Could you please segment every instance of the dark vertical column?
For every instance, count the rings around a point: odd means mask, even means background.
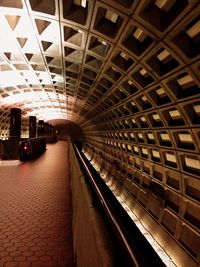
[[[17,108],[12,108],[10,111],[10,138],[20,138],[21,134],[21,109]]]
[[[52,128],[53,137],[54,136],[56,136],[56,129],[54,125]]]
[[[49,134],[52,135],[52,126],[53,125],[49,124]]]
[[[37,135],[38,137],[43,136],[44,136],[45,129],[44,128],[44,120],[39,120],[38,123]]]
[[[51,125],[49,125],[49,132],[52,137],[53,134],[53,126]]]
[[[46,136],[49,135],[49,123],[44,123],[44,128],[45,130],[44,131]]]
[[[36,136],[36,117],[34,116],[30,116],[29,119],[29,138],[35,138]]]

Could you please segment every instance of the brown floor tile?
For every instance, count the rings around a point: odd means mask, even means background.
[[[73,257],[72,238],[71,217],[72,213],[71,206],[70,184],[69,180],[67,151],[68,147],[66,142],[60,142],[47,146],[47,151],[39,158],[35,160],[14,165],[4,166],[0,166],[0,215],[1,219],[0,226],[0,267],[73,267]]]

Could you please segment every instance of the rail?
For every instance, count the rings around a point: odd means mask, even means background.
[[[113,229],[115,234],[124,253],[131,267],[166,267],[166,266],[146,239],[134,223],[108,187],[98,173],[90,163],[84,155],[78,148],[75,144],[73,144],[76,154],[82,169],[89,179],[89,181],[93,188]]]

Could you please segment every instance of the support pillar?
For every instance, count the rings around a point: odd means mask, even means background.
[[[30,116],[29,119],[29,138],[35,138],[36,136],[36,117],[34,116]]]
[[[46,136],[49,135],[49,123],[44,123],[45,134]]]
[[[44,125],[44,120],[39,120],[38,123],[37,136],[39,137],[44,136],[44,130],[45,132]]]
[[[20,138],[21,134],[21,109],[17,108],[12,108],[10,111],[10,131],[9,136],[10,134],[10,139],[15,139]]]

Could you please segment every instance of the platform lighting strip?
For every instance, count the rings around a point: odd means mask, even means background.
[[[144,226],[142,223],[133,211],[125,201],[116,191],[114,187],[110,181],[105,181],[108,186],[119,202],[124,209],[127,213],[138,228],[140,231],[151,245],[155,251],[166,265],[166,267],[177,267],[177,266],[173,261],[171,258],[159,244]],[[91,163],[97,172],[101,171],[100,170],[96,164],[92,162]],[[89,155],[85,154],[84,154],[88,160],[89,160]],[[103,179],[106,177],[102,176]]]

